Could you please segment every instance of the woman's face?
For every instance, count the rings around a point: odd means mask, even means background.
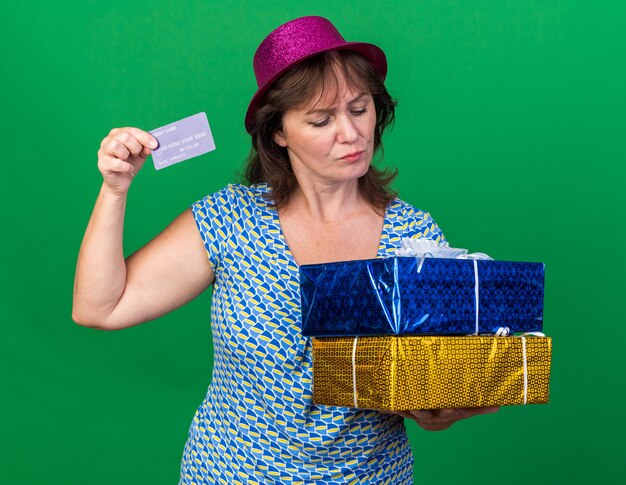
[[[349,87],[340,76],[337,93],[331,92],[318,102],[299,109],[292,109],[285,112],[282,122],[282,129],[274,135],[274,142],[287,149],[294,173],[300,183],[306,180],[323,184],[340,182],[355,181],[367,172],[373,157],[376,116],[373,99],[369,92],[363,92]]]

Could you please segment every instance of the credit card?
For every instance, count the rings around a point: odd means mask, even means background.
[[[159,146],[151,152],[155,168],[159,170],[168,166],[178,163],[214,150],[215,146],[206,114],[202,112],[150,131],[148,132],[157,139]]]

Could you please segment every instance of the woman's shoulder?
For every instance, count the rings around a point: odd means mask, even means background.
[[[269,193],[269,187],[265,184],[254,184],[249,186],[239,183],[231,183],[217,191],[206,195],[202,198],[195,201],[192,205],[196,207],[203,207],[212,206],[221,208],[225,210],[250,206],[257,206],[260,204],[268,204],[263,195]]]
[[[215,192],[209,194],[191,204],[190,208],[198,229],[206,239],[213,252],[218,251],[211,244],[218,240],[223,243],[234,230],[241,230],[241,227],[256,227],[267,215],[265,211],[269,204],[262,195],[268,191],[267,186],[261,184],[248,186],[234,183],[230,184]],[[247,222],[242,224],[243,220]]]
[[[424,211],[397,197],[389,203],[388,210],[388,214],[391,218],[400,219],[405,221],[414,220],[423,220],[431,217],[429,212]]]
[[[405,233],[405,237],[427,237],[431,239],[444,241],[445,239],[441,230],[429,212],[418,208],[411,204],[399,198],[396,198],[389,203],[387,214],[389,222],[395,230]]]

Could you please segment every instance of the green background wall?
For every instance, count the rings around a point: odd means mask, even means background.
[[[399,100],[396,128],[385,139],[385,162],[401,170],[395,187],[406,200],[432,213],[453,246],[486,252],[499,259],[541,261],[546,263],[545,331],[555,339],[550,405],[504,408],[497,414],[464,421],[441,433],[428,433],[408,423],[415,459],[416,484],[623,483],[626,452],[624,325],[626,126],[626,2],[532,0],[400,1],[383,6],[380,1],[306,2],[118,1],[10,2],[0,20],[2,51],[0,203],[2,207],[0,381],[0,483],[15,484],[176,484],[181,453],[193,412],[202,399],[210,379],[212,362],[208,292],[178,311],[146,325],[111,334],[84,328],[71,322],[72,285],[78,248],[102,180],[96,166],[99,143],[112,127],[137,126],[148,130],[200,111],[207,111],[218,150],[156,173],[150,159],[131,187],[126,223],[127,254],[144,245],[192,202],[234,180],[250,145],[242,120],[255,85],[251,64],[254,48],[271,29],[292,18],[313,13],[330,17],[347,39],[374,42],[387,51],[389,66],[388,88]]]

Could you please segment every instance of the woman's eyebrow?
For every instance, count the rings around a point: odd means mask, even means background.
[[[319,113],[333,113],[335,110],[335,108],[330,108],[322,109],[324,108],[321,108],[317,109],[312,109],[306,112],[305,115],[307,115]],[[348,102],[348,105],[351,105],[357,102],[363,97],[370,94],[366,92],[362,92],[355,97],[355,98]]]

